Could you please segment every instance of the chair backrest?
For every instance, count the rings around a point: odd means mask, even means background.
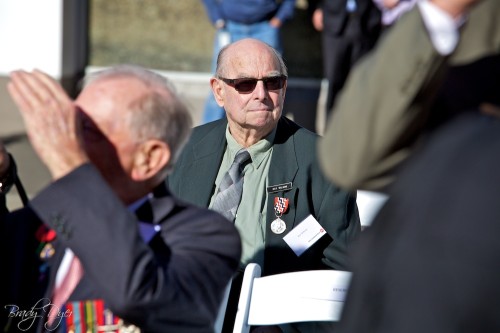
[[[249,263],[245,269],[236,318],[233,333],[248,333],[251,326],[259,326],[272,325],[295,322],[312,321],[339,321],[343,305],[352,273],[346,271],[324,270],[305,271],[279,274],[261,277],[261,270],[259,264]]]
[[[359,190],[357,192],[357,203],[361,225],[363,229],[370,226],[373,220],[377,214],[388,198],[386,194],[379,192]]]
[[[214,333],[221,333],[222,331],[228,300],[231,287],[232,283],[232,279],[230,281],[226,287],[223,297],[222,301],[219,307],[218,314],[215,321],[214,326]]]

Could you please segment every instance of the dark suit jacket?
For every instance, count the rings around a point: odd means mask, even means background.
[[[3,239],[0,255],[4,277],[10,280],[1,284],[1,304],[15,304],[28,311],[42,296],[51,296],[56,272],[63,257],[65,248],[69,247],[82,262],[85,273],[69,300],[103,299],[116,315],[148,332],[213,332],[213,326],[225,287],[237,268],[241,250],[239,235],[234,227],[218,214],[183,203],[171,196],[163,186],[156,189],[153,197],[141,210],[141,220],[160,225],[161,229],[147,245],[141,237],[137,225],[137,218],[126,209],[92,165],[84,165],[46,188],[30,202],[30,207],[5,216],[1,226]],[[39,279],[40,260],[35,255],[38,243],[33,234],[43,221],[58,233],[54,243],[55,254],[47,263],[45,278]],[[16,332],[17,326],[15,319],[11,328]],[[2,319],[7,317],[3,309]]]
[[[391,197],[370,228],[363,232],[359,245],[353,248],[354,273],[338,333],[365,332],[382,333],[414,333],[500,332],[500,268],[499,264],[500,244],[497,237],[500,233],[500,207],[498,203],[500,192],[500,120],[473,113],[448,124],[425,142],[410,158],[391,189]]]
[[[323,11],[324,25],[324,32],[333,35],[340,35],[344,33],[350,14],[346,11],[347,0],[312,0],[309,4],[313,7],[321,7]],[[381,12],[375,5],[372,0],[356,0],[357,10],[355,16],[351,16],[351,19],[356,19],[359,23],[359,27],[361,32],[364,36],[368,36],[372,35],[377,36],[381,28]]]
[[[360,230],[359,218],[354,196],[347,192],[341,190],[324,178],[318,167],[315,150],[317,136],[282,116],[277,126],[268,178],[268,185],[275,185],[293,182],[293,188],[287,191],[268,194],[267,221],[263,275],[273,274],[292,271],[330,268],[337,269],[347,269],[346,254],[348,245],[356,236]],[[167,179],[169,187],[175,195],[189,202],[207,208],[214,189],[215,181],[226,147],[225,132],[228,120],[223,119],[195,128],[189,141],[176,165],[176,169]],[[325,229],[329,236],[324,237],[298,258],[283,240],[284,236],[310,214],[313,215]],[[275,218],[273,205],[275,196],[288,198],[290,202],[288,212],[281,217],[287,223],[287,229],[283,234],[277,235],[270,230],[270,224]]]

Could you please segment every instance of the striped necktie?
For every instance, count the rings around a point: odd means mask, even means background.
[[[218,192],[212,204],[212,209],[220,213],[233,223],[241,198],[243,189],[244,175],[244,168],[251,160],[249,152],[243,148],[238,151],[231,166],[224,176],[219,186]]]

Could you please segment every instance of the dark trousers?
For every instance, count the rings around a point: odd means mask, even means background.
[[[332,34],[325,31],[322,35],[324,75],[328,81],[328,91],[326,105],[325,104],[327,117],[329,117],[337,95],[339,91],[343,88],[351,68],[361,57],[373,48],[378,38],[378,33],[373,33],[368,35],[362,31],[359,17],[355,15],[351,15],[343,32],[339,35]]]

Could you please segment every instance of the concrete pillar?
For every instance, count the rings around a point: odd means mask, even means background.
[[[22,130],[22,125],[6,90],[9,72],[18,69],[30,70],[37,68],[46,72],[61,82],[70,95],[74,96],[77,90],[77,82],[82,77],[88,62],[88,0],[0,0],[0,71],[0,137],[9,134],[16,133]]]
[[[20,176],[30,197],[50,181],[50,175],[31,148],[26,137],[22,119],[18,112],[7,91],[8,76],[11,71],[19,69],[30,70],[37,68],[49,74],[59,81],[70,95],[74,97],[77,93],[79,80],[83,77],[88,61],[88,12],[88,0],[0,0],[0,138],[15,157],[17,162]],[[7,196],[8,206],[11,210],[22,206],[14,189]]]

